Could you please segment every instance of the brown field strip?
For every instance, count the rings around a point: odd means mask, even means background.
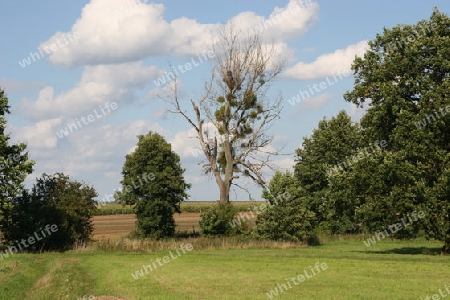
[[[114,215],[94,216],[93,219],[94,226],[93,239],[109,239],[120,238],[135,231],[136,216],[133,214],[124,214],[120,215]],[[201,231],[199,225],[200,217],[200,213],[194,212],[184,212],[180,214],[174,214],[177,230],[182,232],[186,231],[192,233],[192,231],[199,232]]]

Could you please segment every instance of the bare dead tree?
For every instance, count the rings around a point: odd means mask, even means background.
[[[231,185],[244,188],[233,181],[243,176],[249,177],[260,186],[265,187],[266,183],[263,172],[267,167],[272,168],[270,164],[270,156],[279,154],[279,150],[269,150],[274,139],[266,133],[275,120],[279,118],[282,108],[281,95],[271,100],[267,95],[268,89],[272,80],[279,75],[285,62],[275,62],[275,53],[273,44],[267,46],[263,41],[261,35],[254,35],[243,38],[232,25],[223,27],[218,41],[213,45],[215,56],[210,80],[205,83],[205,90],[202,96],[197,102],[191,99],[193,113],[192,117],[181,107],[178,91],[178,84],[176,78],[172,87],[173,96],[168,101],[172,107],[171,112],[181,114],[188,123],[195,129],[200,145],[205,157],[201,164],[206,174],[212,173],[220,190],[220,203],[229,203]]]

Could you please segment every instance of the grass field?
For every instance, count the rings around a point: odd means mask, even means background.
[[[0,281],[0,299],[75,299],[85,296],[95,296],[99,299],[119,299],[100,296],[114,296],[123,299],[269,299],[267,293],[283,283],[288,289],[283,291],[282,295],[274,298],[285,299],[417,299],[438,293],[439,288],[445,292],[445,284],[450,285],[450,269],[448,257],[433,254],[442,244],[418,240],[411,242],[401,242],[386,240],[368,248],[360,241],[345,241],[329,241],[319,247],[300,247],[284,249],[234,249],[196,250],[196,242],[192,243],[194,250],[182,254],[136,280],[132,275],[144,265],[149,265],[170,254],[168,250],[143,253],[88,251],[70,251],[63,254],[51,253],[39,255],[21,254],[12,256],[1,262]],[[288,288],[286,280],[304,273],[305,268],[311,278]],[[328,268],[313,276],[309,268],[317,262],[327,264]]]
[[[0,261],[0,299],[84,299],[130,299],[272,299],[276,299],[422,299],[445,290],[446,285],[450,287],[450,257],[438,255],[442,243],[422,240],[405,241],[383,240],[370,247],[364,245],[362,236],[336,237],[322,237],[322,245],[315,247],[269,242],[240,242],[232,238],[204,238],[174,239],[163,242],[131,240],[121,238],[134,230],[134,215],[95,216],[94,221],[95,229],[94,238],[100,240],[94,246],[64,253],[26,254],[15,254]],[[175,215],[179,230],[198,230],[199,213],[183,213]],[[314,275],[310,269],[317,263],[325,263],[327,267]],[[194,250],[181,252],[181,244],[185,248],[189,242]],[[306,273],[310,278],[303,277],[303,282],[298,281],[300,275]],[[106,245],[105,249],[128,249],[116,251],[99,250]],[[147,274],[142,265],[152,266],[152,271],[147,266]],[[283,291],[278,290],[284,284]]]

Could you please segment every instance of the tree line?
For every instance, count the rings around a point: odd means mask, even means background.
[[[172,112],[180,115],[195,131],[205,159],[202,163],[205,174],[212,174],[220,192],[219,204],[203,212],[200,224],[204,235],[248,234],[255,238],[296,241],[315,244],[319,233],[336,234],[355,234],[376,232],[400,222],[414,212],[421,212],[421,219],[391,233],[394,238],[412,238],[421,234],[444,242],[443,252],[450,253],[450,114],[443,114],[421,127],[423,118],[449,106],[450,70],[449,58],[450,18],[435,8],[429,20],[422,20],[414,25],[399,25],[385,30],[368,43],[369,48],[363,57],[356,57],[351,67],[355,80],[353,89],[344,94],[344,100],[360,107],[367,103],[367,111],[360,121],[355,123],[344,110],[329,119],[321,120],[310,136],[303,138],[302,146],[296,150],[293,171],[276,172],[269,181],[264,176],[266,168],[271,166],[271,156],[281,153],[272,146],[273,138],[267,131],[281,115],[281,97],[270,97],[268,93],[269,84],[281,73],[285,62],[276,57],[273,46],[267,46],[261,35],[242,38],[233,26],[224,27],[218,43],[214,45],[214,61],[210,80],[206,82],[204,94],[197,101],[191,100],[191,112],[181,106],[176,79],[172,85],[173,97],[167,100],[172,106]],[[8,99],[0,89],[0,182],[0,225],[6,241],[11,244],[47,224],[56,224],[60,230],[41,243],[34,245],[35,249],[66,249],[87,239],[92,231],[91,215],[96,208],[96,190],[91,186],[71,180],[63,174],[43,175],[29,191],[23,188],[24,177],[31,173],[34,162],[28,159],[25,144],[9,145],[9,135],[5,134],[5,115],[9,113]],[[122,172],[122,189],[113,195],[117,202],[132,206],[137,216],[137,234],[145,237],[162,238],[175,235],[173,214],[180,211],[180,203],[187,199],[190,186],[184,179],[180,158],[160,134],[150,132],[139,136],[136,150],[126,156]],[[236,210],[230,203],[230,191],[233,185],[245,189],[238,183],[241,178],[248,178],[263,188],[262,196],[269,204],[257,212],[255,229],[236,222]]]

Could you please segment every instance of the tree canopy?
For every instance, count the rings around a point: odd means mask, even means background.
[[[173,235],[175,231],[175,223],[173,217],[174,212],[180,212],[180,203],[188,197],[186,191],[190,188],[190,184],[186,183],[183,176],[185,171],[181,166],[179,157],[172,149],[170,144],[158,133],[150,132],[146,135],[139,135],[136,149],[126,157],[122,172],[123,178],[121,182],[122,186],[122,190],[116,193],[115,197],[120,203],[127,204],[134,206],[138,220],[137,224],[138,228],[138,232],[145,236],[151,236],[160,237]]]
[[[2,220],[0,230],[5,231],[4,225],[8,222],[10,217],[11,201],[13,198],[21,194],[24,187],[23,183],[27,175],[32,173],[35,162],[29,159],[26,150],[27,145],[24,143],[10,144],[10,134],[6,133],[6,116],[10,113],[8,99],[4,90],[0,88],[0,220]]]
[[[269,166],[269,157],[278,153],[267,149],[273,140],[267,131],[275,120],[279,118],[281,110],[281,97],[271,98],[266,94],[271,81],[279,75],[282,70],[283,64],[276,61],[274,47],[266,44],[259,33],[248,37],[237,31],[233,25],[224,27],[214,47],[215,61],[212,68],[210,81],[205,84],[206,89],[202,97],[196,101],[191,100],[194,116],[190,116],[180,104],[178,97],[177,84],[175,80],[174,97],[170,102],[174,108],[173,112],[180,114],[194,129],[205,157],[202,163],[205,173],[212,173],[220,190],[220,203],[225,204],[229,202],[231,185],[247,190],[235,181],[241,177],[246,177],[263,187],[267,184],[264,175],[264,168]]]
[[[368,104],[367,112],[358,124],[353,124],[343,111],[329,121],[321,121],[309,139],[305,138],[302,148],[298,149],[295,175],[300,185],[305,191],[306,206],[318,215],[321,228],[333,233],[345,233],[375,231],[397,223],[420,211],[423,218],[396,232],[394,236],[400,238],[415,237],[423,228],[428,236],[444,240],[443,252],[450,252],[450,195],[448,186],[450,165],[450,62],[448,58],[450,53],[450,18],[435,8],[429,20],[423,20],[414,25],[399,25],[386,30],[369,43],[369,48],[363,57],[356,57],[352,66],[355,76],[354,88],[343,95],[345,100],[359,106]]]

